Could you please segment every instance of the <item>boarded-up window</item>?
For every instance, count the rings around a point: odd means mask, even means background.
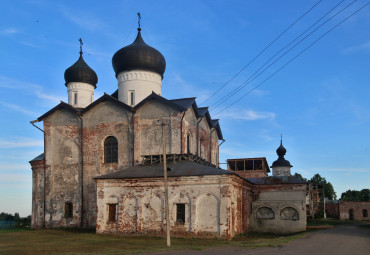
[[[275,219],[275,215],[272,209],[267,207],[261,207],[257,212],[257,219]]]
[[[176,222],[179,223],[184,224],[185,222],[185,204],[176,204]]]
[[[65,205],[65,218],[68,218],[73,217],[73,204],[70,202],[66,202]]]
[[[363,217],[368,217],[368,211],[365,209],[363,209]]]
[[[104,162],[107,163],[111,163],[118,162],[118,142],[116,138],[112,136],[108,136],[110,137],[107,137],[104,143]]]
[[[115,222],[116,220],[116,204],[110,204],[108,205],[109,215],[109,222]]]
[[[283,220],[299,220],[299,214],[297,210],[291,207],[287,207],[283,209],[282,209],[280,213],[280,218]]]

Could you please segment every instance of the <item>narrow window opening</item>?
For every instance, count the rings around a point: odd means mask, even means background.
[[[107,163],[113,163],[118,162],[118,142],[116,138],[112,136],[108,136],[110,137],[107,137],[104,143],[104,162]]]
[[[191,136],[187,135],[187,154],[190,154],[190,137]]]
[[[78,101],[77,103],[77,92],[75,92],[74,95],[74,105],[77,105]]]
[[[129,91],[129,97],[130,99],[129,103],[130,105],[134,105],[135,104],[134,99],[134,91]]]
[[[70,202],[66,202],[65,205],[65,218],[69,218],[73,217],[73,204]]]
[[[184,224],[185,222],[185,204],[176,204],[176,223]]]
[[[108,204],[109,216],[109,222],[116,222],[116,204]]]
[[[363,217],[368,217],[368,211],[365,209],[363,209]]]

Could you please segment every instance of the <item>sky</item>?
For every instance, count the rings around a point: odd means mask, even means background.
[[[137,12],[141,13],[142,36],[145,42],[158,50],[164,55],[167,65],[162,84],[162,96],[168,99],[188,97],[197,97],[198,106],[210,106],[211,117],[219,119],[225,141],[220,148],[220,163],[230,158],[266,157],[270,166],[277,159],[276,150],[283,135],[283,144],[287,150],[286,158],[293,165],[292,174],[298,172],[308,179],[318,173],[332,183],[338,197],[348,189],[359,190],[370,187],[370,85],[370,4],[346,20],[349,16],[364,5],[367,1],[332,0],[280,1],[268,0],[250,1],[238,0],[118,1],[82,1],[10,0],[0,2],[0,131],[0,212],[19,213],[23,217],[31,214],[32,192],[32,171],[28,162],[43,152],[43,134],[29,123],[58,104],[61,100],[67,102],[67,89],[64,84],[64,71],[79,58],[79,38],[83,39],[84,60],[96,71],[99,80],[95,93],[95,100],[105,93],[112,94],[118,87],[110,59],[116,51],[133,42],[136,36]],[[243,84],[246,85],[228,100],[215,107],[229,93]],[[292,43],[295,38],[318,21],[318,23]],[[216,95],[207,99],[223,86]],[[340,3],[338,7],[329,13],[333,7]],[[344,20],[336,29],[330,30]]]

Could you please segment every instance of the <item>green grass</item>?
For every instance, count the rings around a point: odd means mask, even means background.
[[[128,236],[106,235],[96,235],[93,231],[79,230],[69,230],[63,229],[61,230],[36,230],[0,232],[0,254],[126,254],[172,250],[200,250],[222,246],[235,246],[252,248],[272,246],[279,246],[292,240],[301,237],[304,233],[286,236],[282,236],[267,234],[250,234],[238,236],[231,241],[215,239],[177,238],[171,238],[171,248],[166,248],[166,239],[161,237],[140,237]]]

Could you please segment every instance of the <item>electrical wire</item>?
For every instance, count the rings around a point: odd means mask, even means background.
[[[202,105],[213,97],[221,90],[226,86],[233,80],[242,72],[252,63],[264,52],[274,43],[292,27],[300,20],[305,16],[319,4],[323,0],[320,0],[315,4],[307,11],[297,19],[287,28],[282,32],[273,40],[248,63],[238,72],[230,79],[224,84],[215,92],[205,100],[200,103],[199,105]]]
[[[337,24],[318,38],[308,46],[301,51],[295,56],[281,67],[264,80],[256,86],[243,95],[238,99],[220,111],[213,115],[214,116],[215,116],[221,113],[236,103],[259,87],[284,68],[311,47],[324,37],[343,23],[363,9],[370,4],[370,2],[368,2],[365,4],[350,15]]]
[[[268,60],[256,71],[244,82],[238,87],[230,92],[223,98],[221,99],[212,106],[211,109],[215,109],[223,103],[227,101],[229,98],[233,96],[241,90],[246,86],[252,82],[287,54],[301,43],[315,32],[324,25],[331,20],[348,8],[358,0],[354,0],[346,6],[322,23],[312,31],[299,41],[293,46],[286,51],[278,58],[269,65],[259,73],[258,72],[277,55],[283,50],[287,48],[293,42],[304,34],[321,20],[328,14],[343,2],[343,1],[338,4],[312,25],[288,44],[285,46],[280,50],[273,56]]]

